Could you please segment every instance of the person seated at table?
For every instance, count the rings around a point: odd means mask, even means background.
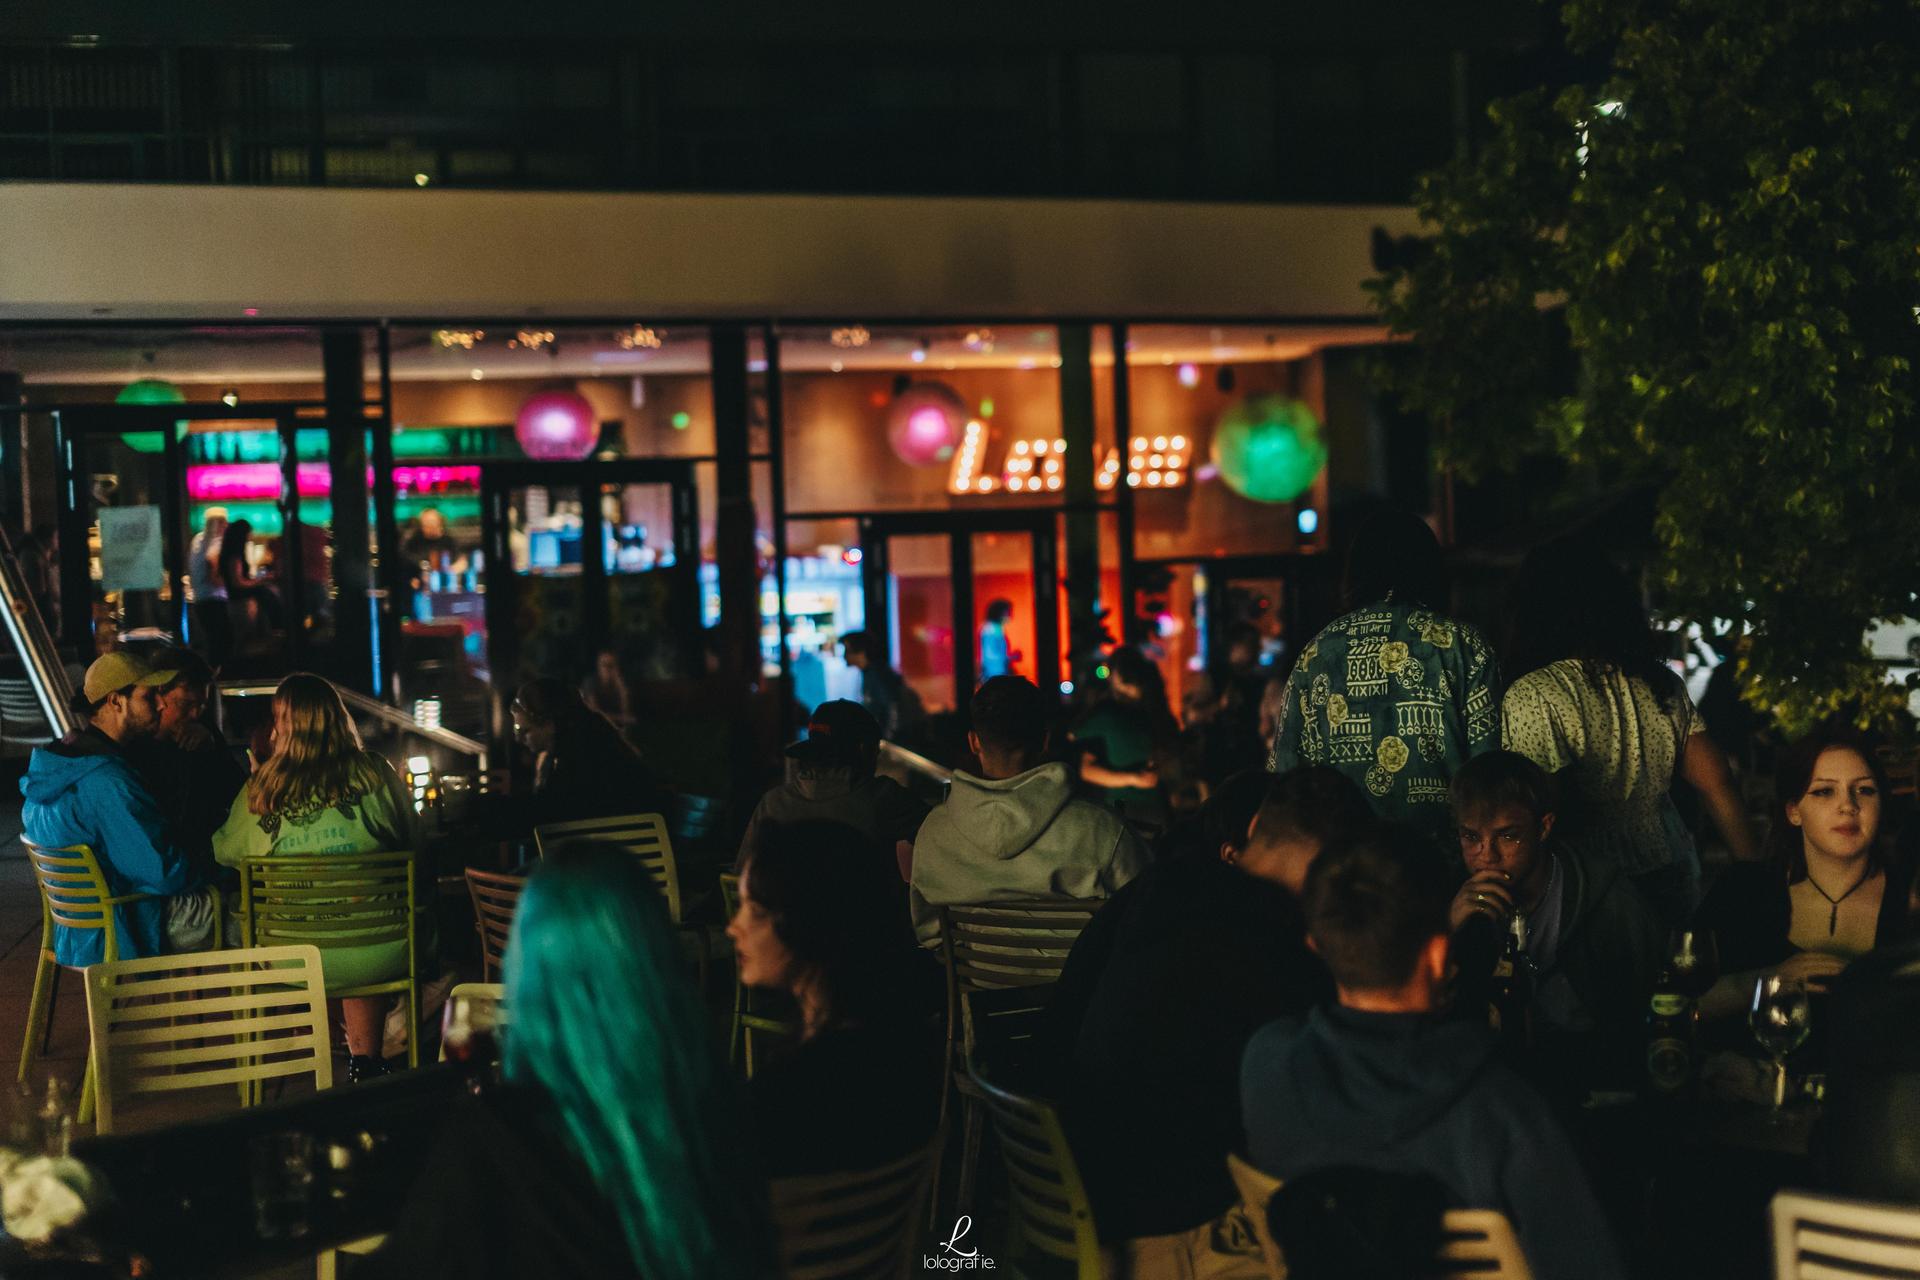
[[[255,575],[248,563],[247,550],[254,532],[249,521],[239,520],[229,524],[222,539],[218,556],[218,574],[235,624],[234,630],[243,636],[254,630],[281,631],[285,626],[285,615],[271,573]],[[256,629],[250,620],[257,621]]]
[[[411,797],[387,760],[363,747],[357,728],[334,685],[319,676],[297,672],[280,681],[272,702],[272,752],[233,799],[226,821],[213,836],[213,855],[221,865],[238,868],[251,858],[359,854],[414,849],[415,827]],[[409,957],[404,939],[360,946],[328,948],[321,953],[328,987],[350,987],[389,981],[405,976]],[[387,997],[353,997],[339,1001],[349,1053],[348,1076],[354,1083],[386,1072],[381,1052]]]
[[[921,697],[887,661],[884,637],[864,631],[853,631],[840,637],[845,663],[861,673],[861,701],[881,725],[883,739],[913,748],[923,747],[927,726],[927,712]]]
[[[1495,964],[1511,939],[1518,953],[1512,958],[1531,993],[1527,1014],[1537,1065],[1546,1077],[1564,1083],[1597,1074],[1639,1078],[1644,1015],[1665,954],[1665,931],[1656,907],[1617,861],[1580,853],[1555,839],[1558,803],[1554,779],[1528,757],[1502,749],[1469,759],[1451,781],[1451,797],[1467,878],[1454,896],[1451,913],[1461,1001],[1484,1011]]]
[[[580,685],[582,701],[591,709],[604,716],[624,733],[635,724],[631,693],[621,669],[619,655],[611,648],[604,648],[596,654],[593,670]]]
[[[916,945],[896,897],[866,869],[885,853],[857,829],[836,823],[812,821],[769,826],[741,874],[739,908],[728,927],[743,984],[791,993],[801,1017],[799,1046],[755,1074],[750,1084],[754,1132],[767,1174],[781,1176],[872,1168],[898,1159],[930,1142],[938,1119],[941,1069],[939,1034],[931,1018],[942,1006],[939,968]]]
[[[1528,1084],[1496,1059],[1487,1026],[1443,1015],[1450,965],[1450,874],[1422,834],[1402,824],[1383,824],[1322,852],[1307,873],[1303,903],[1309,943],[1331,971],[1338,1003],[1271,1023],[1254,1034],[1242,1062],[1241,1087],[1248,1153],[1254,1165],[1285,1182],[1321,1170],[1344,1168],[1435,1178],[1459,1207],[1499,1210],[1509,1218],[1535,1275],[1563,1280],[1624,1277],[1619,1251],[1571,1146],[1545,1103]]]
[[[1803,979],[1817,990],[1856,957],[1913,935],[1912,868],[1887,856],[1881,841],[1886,782],[1869,743],[1848,729],[1831,728],[1813,733],[1780,753],[1776,769],[1775,816],[1762,862],[1731,865],[1720,876],[1695,915],[1694,927],[1715,935],[1722,977],[1699,1002],[1703,1017],[1712,1020],[1745,1015],[1756,979],[1770,972]]]
[[[1238,813],[1240,829],[1216,846],[1212,857],[1159,863],[1118,891],[1076,939],[1050,1002],[1049,1047],[1067,1058],[1066,1121],[1103,1239],[1188,1235],[1154,1243],[1155,1250],[1208,1251],[1208,1225],[1236,1199],[1224,1158],[1239,1145],[1243,1122],[1236,1085],[1242,1053],[1253,1031],[1282,1015],[1300,1015],[1331,994],[1325,968],[1306,948],[1296,893],[1322,847],[1347,839],[1373,821],[1366,794],[1338,771],[1310,767],[1267,778],[1256,808]]]
[[[215,942],[218,897],[206,884],[200,858],[180,838],[127,754],[128,746],[156,733],[161,718],[155,692],[177,676],[173,669],[155,670],[135,654],[116,650],[99,657],[86,669],[78,700],[87,726],[64,740],[34,749],[21,784],[23,838],[47,850],[86,845],[100,864],[112,895],[145,894],[152,898],[113,907],[117,954],[121,960],[205,949]],[[55,952],[59,965],[83,968],[104,960],[105,931],[55,925]]]
[[[605,716],[588,707],[577,690],[555,677],[543,677],[520,686],[511,708],[515,736],[535,758],[532,796],[522,815],[528,829],[549,823],[615,815],[662,812],[665,799],[638,752]]]
[[[707,1020],[662,900],[638,859],[588,842],[572,840],[551,851],[535,868],[516,912],[505,963],[502,1084],[462,1103],[443,1126],[386,1241],[364,1271],[394,1280],[515,1280],[532,1275],[598,1280],[639,1276],[651,1280],[738,1280],[770,1274],[772,1257],[731,1084],[710,1044]]]
[[[126,750],[184,844],[196,850],[204,849],[228,815],[234,794],[245,784],[247,774],[223,736],[206,716],[214,675],[206,660],[190,649],[168,646],[147,658],[152,667],[177,671],[173,680],[155,690],[160,720],[155,735],[130,741]]]
[[[1066,765],[1044,762],[1049,734],[1049,698],[1022,676],[1001,676],[984,683],[971,698],[969,744],[980,761],[983,777],[955,770],[946,800],[929,814],[915,842],[910,895],[912,918],[922,942],[930,944],[938,937],[938,906],[1013,898],[1105,899],[1147,866],[1145,849],[1119,816],[1104,807],[1075,797]]]
[[[793,762],[787,781],[765,793],[753,812],[741,841],[736,867],[743,867],[754,857],[770,825],[800,822],[833,822],[853,827],[881,851],[876,870],[902,894],[911,846],[929,808],[894,779],[877,776],[880,735],[879,724],[865,708],[847,699],[822,703],[810,716],[805,737],[786,747],[786,757]]]

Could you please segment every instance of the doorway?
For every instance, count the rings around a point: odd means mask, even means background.
[[[576,462],[506,462],[482,464],[482,545],[485,559],[487,646],[495,693],[495,736],[505,736],[505,703],[522,683],[545,675],[578,685],[593,669],[600,654],[611,651],[627,684],[685,679],[705,671],[699,608],[699,518],[693,464],[675,460],[595,460]]]
[[[862,568],[868,633],[884,636],[891,663],[932,714],[960,711],[982,680],[996,674],[1019,674],[1048,689],[1063,680],[1056,513],[1012,510],[870,516],[861,519]]]

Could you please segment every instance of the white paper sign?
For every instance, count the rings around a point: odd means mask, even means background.
[[[160,509],[155,506],[102,507],[98,512],[103,591],[159,590],[166,579],[162,551]]]

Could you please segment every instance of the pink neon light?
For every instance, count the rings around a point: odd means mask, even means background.
[[[201,464],[188,469],[187,481],[190,497],[197,501],[277,500],[281,493],[281,470],[278,463]],[[397,491],[412,493],[437,492],[460,486],[478,488],[481,470],[477,465],[421,466],[395,466],[394,480]],[[331,493],[331,474],[327,463],[297,463],[297,484],[300,497],[325,497]],[[366,472],[369,488],[373,482],[373,471]]]

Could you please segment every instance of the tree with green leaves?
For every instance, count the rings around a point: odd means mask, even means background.
[[[1433,236],[1422,252],[1371,284],[1378,307],[1411,348],[1389,377],[1406,405],[1444,424],[1444,460],[1469,478],[1547,449],[1610,481],[1661,480],[1652,584],[1656,607],[1671,617],[1738,620],[1752,639],[1742,658],[1745,695],[1792,732],[1837,712],[1863,722],[1891,720],[1906,698],[1868,658],[1862,634],[1874,619],[1920,615],[1920,423],[1914,418],[1920,323],[1920,0],[1569,0],[1561,7],[1570,49],[1605,69],[1593,82],[1496,102],[1486,144],[1420,182],[1415,201]]]

